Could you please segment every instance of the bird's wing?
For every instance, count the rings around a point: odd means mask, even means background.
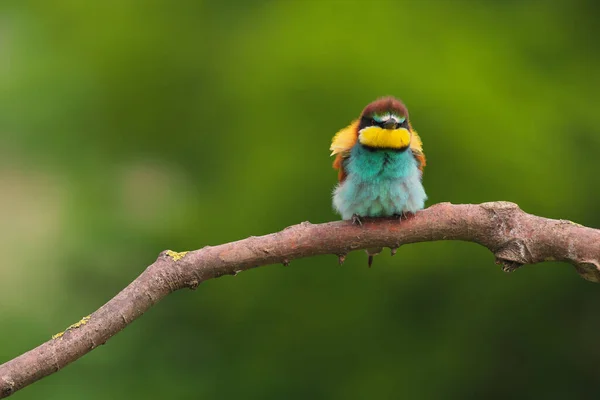
[[[419,170],[422,172],[426,164],[426,159],[423,150],[422,146],[422,141],[416,130],[414,130],[411,125],[410,127],[412,134],[411,144],[410,147],[412,152],[414,156],[417,161]]]
[[[336,133],[332,140],[332,143],[329,149],[332,151],[331,155],[337,155],[333,163],[333,168],[338,169],[338,181],[341,182],[346,178],[346,173],[343,164],[344,159],[349,157],[351,148],[356,144],[358,137],[358,128],[359,120],[355,120],[349,125]]]

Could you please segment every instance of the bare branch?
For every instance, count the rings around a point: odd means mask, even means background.
[[[287,264],[293,259],[324,254],[338,255],[340,264],[349,251],[375,247],[388,247],[394,249],[403,244],[439,240],[459,240],[479,243],[495,254],[497,262],[506,271],[511,271],[525,264],[534,264],[549,260],[563,261],[573,264],[580,275],[593,282],[600,282],[600,230],[584,227],[569,221],[548,219],[524,213],[515,203],[495,202],[476,205],[455,205],[444,203],[433,206],[405,220],[389,219],[363,219],[363,225],[359,226],[343,221],[320,224],[302,223],[262,237],[252,237],[235,242],[184,253],[165,251],[136,279],[101,308],[43,344],[12,360],[0,365],[0,398],[7,397],[22,388],[66,366],[105,342],[171,292],[184,288],[195,288],[203,281],[225,275],[235,275],[242,271],[258,266],[278,263]]]

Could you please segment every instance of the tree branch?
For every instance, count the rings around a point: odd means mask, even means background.
[[[439,240],[459,240],[479,243],[495,254],[497,262],[506,271],[511,271],[525,264],[533,264],[552,260],[569,262],[575,266],[577,272],[587,280],[600,283],[600,230],[584,227],[569,221],[548,219],[524,213],[515,203],[495,202],[476,205],[455,205],[444,203],[430,207],[405,220],[387,219],[365,219],[362,226],[356,226],[347,221],[313,224],[306,222],[287,228],[280,232],[184,253],[165,251],[136,279],[102,307],[47,342],[0,366],[0,398],[6,397],[26,386],[59,370],[102,344],[170,293],[183,288],[195,289],[201,282],[228,274],[232,275],[257,266],[279,263],[287,264],[293,259],[324,254],[339,255],[341,263],[347,253],[353,250],[384,246],[394,249],[403,244]]]

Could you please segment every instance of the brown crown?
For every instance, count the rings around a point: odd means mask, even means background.
[[[408,118],[408,111],[405,105],[399,100],[391,96],[386,96],[388,97],[383,97],[376,100],[365,107],[360,116],[368,116],[376,113],[391,112],[395,112],[402,116]]]

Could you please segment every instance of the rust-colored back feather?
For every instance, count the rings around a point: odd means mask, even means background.
[[[412,137],[411,141],[410,148],[418,164],[418,167],[422,174],[424,168],[426,165],[426,158],[423,151],[422,145],[422,141],[416,130],[415,131],[409,121],[409,128],[412,133]]]

